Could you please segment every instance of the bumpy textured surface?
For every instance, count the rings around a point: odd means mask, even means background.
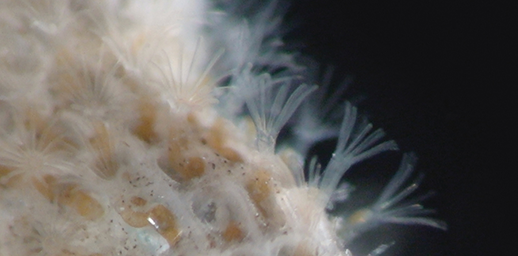
[[[315,104],[325,101],[326,92],[318,92],[308,97],[317,87],[298,84],[296,77],[304,72],[292,55],[281,51],[282,41],[277,33],[279,18],[274,1],[263,7],[198,0],[157,0],[153,1],[123,0],[1,0],[0,5],[0,256],[47,255],[51,256],[78,255],[348,255],[347,246],[355,236],[380,223],[421,224],[444,228],[443,223],[418,216],[429,212],[413,201],[394,207],[417,188],[418,180],[401,189],[411,173],[415,158],[411,154],[405,157],[401,169],[371,208],[347,212],[342,216],[330,217],[325,211],[348,196],[347,188],[339,184],[340,178],[350,166],[383,151],[397,149],[394,141],[379,142],[384,133],[380,130],[371,132],[372,125],[357,121],[357,110],[348,104],[341,108],[344,122],[325,122],[318,119],[330,114]],[[338,149],[323,172],[313,160],[308,179],[304,179],[302,158],[296,151],[306,153],[309,146],[320,139],[339,136]],[[304,99],[310,99],[290,125],[294,125],[296,149],[276,150],[275,138]]]

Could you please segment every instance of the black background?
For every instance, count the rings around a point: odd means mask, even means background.
[[[337,80],[351,74],[355,79],[350,89],[352,95],[359,94],[367,97],[357,105],[377,127],[382,127],[390,137],[396,140],[404,151],[415,151],[419,157],[418,170],[427,173],[423,188],[436,190],[437,194],[427,205],[438,210],[437,217],[447,222],[449,227],[445,232],[428,228],[387,226],[368,234],[357,242],[362,248],[358,254],[367,252],[375,245],[363,244],[368,239],[378,242],[396,241],[395,245],[387,251],[385,255],[512,255],[517,252],[504,246],[506,240],[516,239],[516,227],[507,217],[517,196],[510,192],[515,165],[505,166],[504,161],[511,152],[503,146],[513,138],[505,135],[509,127],[505,122],[513,117],[508,106],[510,89],[516,85],[507,81],[505,75],[516,69],[505,61],[512,61],[510,37],[516,32],[516,26],[509,27],[512,9],[502,6],[453,1],[303,1],[292,1],[286,20],[293,25],[286,41],[304,42],[303,51],[322,63],[335,65]],[[325,144],[320,151],[332,148]],[[378,233],[386,234],[378,239]]]

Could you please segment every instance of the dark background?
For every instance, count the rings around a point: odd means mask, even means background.
[[[351,94],[365,96],[365,100],[358,103],[359,108],[378,127],[382,127],[390,137],[396,140],[404,151],[415,151],[419,157],[417,169],[425,173],[424,189],[434,189],[438,195],[424,204],[438,210],[436,217],[448,222],[448,231],[440,231],[429,228],[388,226],[366,234],[366,238],[357,240],[359,255],[367,252],[376,244],[397,241],[384,255],[513,255],[517,251],[505,246],[507,240],[516,239],[516,226],[507,219],[517,195],[510,192],[516,167],[504,165],[504,161],[511,152],[503,146],[513,138],[505,135],[509,127],[505,122],[517,116],[510,113],[509,92],[517,84],[508,82],[505,75],[517,69],[503,62],[514,60],[509,50],[515,47],[510,42],[511,35],[516,33],[516,26],[509,28],[512,9],[502,6],[455,1],[320,1],[300,0],[292,1],[286,20],[294,24],[286,40],[304,42],[303,52],[312,56],[321,63],[334,65],[336,82],[350,74],[354,79],[350,88]],[[320,145],[320,151],[332,150],[331,145]]]

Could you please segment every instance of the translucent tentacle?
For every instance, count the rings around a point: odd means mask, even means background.
[[[372,125],[367,123],[363,123],[357,124],[357,109],[347,102],[345,109],[345,115],[340,130],[337,146],[332,158],[322,174],[322,178],[318,186],[329,198],[339,183],[341,178],[349,168],[355,164],[382,152],[390,150],[395,150],[398,148],[395,142],[391,140],[374,145],[379,142],[385,133],[380,129],[371,133]]]
[[[412,153],[404,155],[400,168],[388,184],[387,184],[378,200],[370,207],[366,209],[362,209],[350,214],[344,224],[341,228],[340,232],[347,244],[358,235],[378,226],[387,223],[409,225],[423,225],[446,230],[446,224],[442,221],[424,216],[434,213],[434,210],[424,208],[419,202],[430,196],[430,192],[421,196],[408,199],[411,194],[416,191],[422,179],[421,175],[406,188],[402,188],[413,172],[417,157]]]

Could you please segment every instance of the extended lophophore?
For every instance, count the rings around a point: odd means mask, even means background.
[[[384,133],[363,120],[351,104],[325,105],[327,89],[312,84],[308,68],[296,61],[295,55],[284,51],[279,28],[282,10],[274,0],[265,4],[196,0],[1,0],[0,5],[0,256],[46,255],[50,256],[149,255],[278,255],[317,256],[352,255],[348,248],[358,235],[383,223],[416,224],[445,228],[444,223],[422,216],[432,211],[421,207],[419,197],[410,198],[421,180],[409,181],[416,158],[413,154],[405,154],[399,170],[372,206],[364,209],[345,209],[344,215],[332,216],[327,212],[344,201],[350,192],[339,181],[350,167],[381,152],[398,149],[395,142],[383,140]],[[316,157],[307,168],[309,175],[304,177],[304,155],[315,142],[338,136],[338,144],[330,161],[322,171]],[[294,139],[281,148],[275,143],[284,125],[291,125]],[[343,122],[329,117],[331,112],[340,114]]]

